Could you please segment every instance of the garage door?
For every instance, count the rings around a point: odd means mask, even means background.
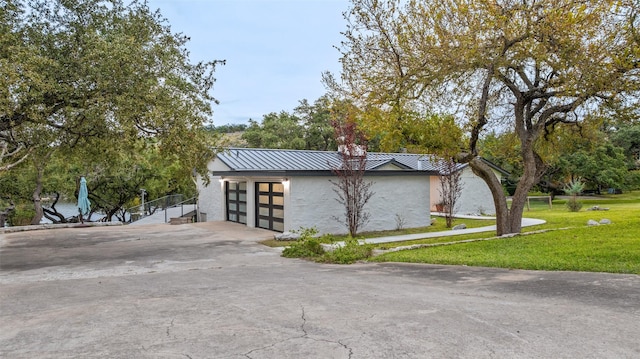
[[[247,192],[246,190],[247,182],[242,182],[226,181],[226,204],[227,212],[226,216],[228,221],[246,224],[247,220]]]
[[[256,185],[256,227],[282,232],[284,231],[284,185],[279,182],[258,182]]]

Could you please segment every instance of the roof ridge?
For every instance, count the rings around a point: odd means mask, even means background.
[[[273,152],[277,151],[290,152],[305,152],[328,153],[336,153],[340,151],[336,150],[318,150],[296,149],[282,149],[266,148],[244,147],[229,147],[225,150],[236,150],[259,151],[271,151]],[[417,156],[421,157],[426,156],[431,156],[431,154],[416,154],[412,153],[392,152],[373,152],[367,151],[367,154],[377,155],[400,156]]]

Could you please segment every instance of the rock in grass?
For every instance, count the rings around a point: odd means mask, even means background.
[[[613,223],[610,221],[612,220],[606,219],[601,219],[599,222],[599,224],[604,225]]]
[[[459,224],[453,227],[452,230],[460,230],[465,229],[467,228],[466,224],[462,223],[463,224]]]
[[[598,226],[600,223],[594,220],[590,219],[589,221],[588,219],[587,226]]]

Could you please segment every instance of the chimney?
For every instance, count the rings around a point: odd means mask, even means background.
[[[354,144],[354,145],[350,146],[346,145],[339,145],[338,148],[338,152],[352,157],[366,157],[366,150],[364,146]],[[351,149],[353,153],[351,153],[350,149]]]

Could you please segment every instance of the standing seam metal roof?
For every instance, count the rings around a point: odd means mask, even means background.
[[[338,151],[323,151],[276,149],[230,148],[216,156],[233,171],[329,171],[333,168],[339,167],[342,159]],[[437,172],[437,166],[430,160],[428,155],[400,153],[377,153],[369,152],[367,156],[367,170],[371,170],[391,163],[400,166],[409,171],[420,171]],[[465,165],[459,165],[460,169]]]

